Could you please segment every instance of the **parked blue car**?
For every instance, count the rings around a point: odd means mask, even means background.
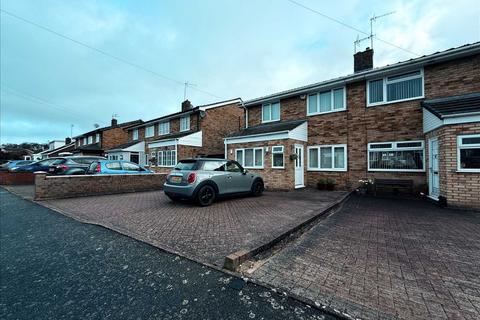
[[[88,168],[86,174],[153,174],[154,172],[150,170],[144,168],[135,163],[127,161],[117,160],[101,160],[92,162]]]
[[[11,160],[1,166],[1,170],[6,170],[10,171],[16,168],[21,166],[28,165],[34,162],[35,161],[27,160]]]
[[[14,168],[10,171],[17,172],[30,172],[43,171],[47,172],[50,166],[57,158],[49,158],[47,159],[41,160],[30,164]]]

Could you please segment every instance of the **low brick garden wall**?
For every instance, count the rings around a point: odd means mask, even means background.
[[[35,200],[55,199],[76,197],[98,195],[113,194],[144,191],[161,190],[165,181],[166,174],[139,174],[117,175],[83,175],[61,176],[48,176],[44,173],[35,173]]]
[[[33,173],[25,172],[10,172],[6,171],[4,172],[0,172],[0,185],[25,185],[34,184],[35,176]]]

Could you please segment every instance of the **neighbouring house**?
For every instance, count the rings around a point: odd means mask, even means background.
[[[480,108],[478,96],[480,92],[480,42],[463,46],[378,68],[373,68],[373,50],[369,49],[354,55],[354,74],[250,100],[244,103],[246,123],[244,128],[227,136],[224,141],[227,155],[230,159],[235,159],[248,169],[260,173],[264,178],[266,187],[272,189],[291,189],[317,185],[320,180],[334,179],[338,188],[356,188],[360,179],[407,179],[413,181],[416,191],[427,191],[432,198],[444,197],[450,205],[480,207]],[[434,162],[427,160],[433,154]]]
[[[38,153],[33,154],[32,159],[36,161],[59,156],[70,154],[72,154],[75,147],[75,143],[72,139],[67,137],[65,140],[56,140],[49,142],[48,149]]]
[[[108,156],[113,158],[122,157],[126,159],[139,156],[140,164],[146,164],[152,169],[158,172],[165,172],[171,170],[180,159],[190,158],[198,156],[213,157],[224,157],[224,150],[223,137],[241,129],[244,124],[243,110],[241,106],[242,100],[237,98],[211,104],[194,107],[188,100],[184,101],[181,106],[181,111],[154,119],[145,122],[128,128],[129,141],[124,147],[109,151]]]
[[[75,148],[73,151],[73,155],[86,155],[103,156],[107,153],[105,151],[117,148],[119,146],[128,142],[128,137],[127,128],[143,123],[142,119],[123,123],[118,123],[117,119],[111,119],[111,126],[101,127],[96,129],[75,137]]]

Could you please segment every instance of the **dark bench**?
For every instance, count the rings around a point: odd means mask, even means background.
[[[413,180],[401,179],[375,179],[374,182],[374,194],[377,195],[377,189],[384,187],[396,188],[401,189],[407,189],[411,195],[412,193],[413,195]]]

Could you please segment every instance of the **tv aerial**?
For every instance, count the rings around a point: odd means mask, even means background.
[[[361,42],[365,41],[366,40],[370,40],[370,48],[373,49],[373,40],[375,36],[373,32],[373,24],[377,19],[382,18],[386,16],[391,15],[395,13],[395,11],[393,11],[378,16],[374,14],[373,15],[370,19],[370,32],[369,36],[363,38],[359,38],[359,36],[357,33],[357,37],[354,43],[354,53],[358,52],[357,51],[357,47],[359,47]]]

